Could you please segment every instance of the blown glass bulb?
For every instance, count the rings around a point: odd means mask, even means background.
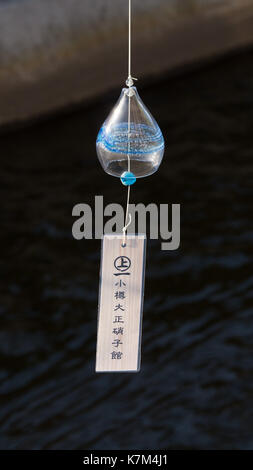
[[[163,157],[164,151],[164,139],[161,131],[157,123],[143,103],[137,91],[136,87],[123,88],[119,99],[101,128],[98,134],[96,145],[98,158],[104,170],[109,174],[120,178],[124,172],[132,172],[136,178],[151,175],[158,169]]]

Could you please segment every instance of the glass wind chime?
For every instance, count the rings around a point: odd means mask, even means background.
[[[137,79],[132,77],[131,72],[131,0],[129,0],[129,47],[127,87],[122,89],[119,99],[102,126],[97,136],[96,147],[98,158],[105,172],[113,176],[119,177],[123,185],[128,187],[125,223],[121,234],[105,235],[103,239],[100,285],[99,313],[96,368],[97,372],[130,371],[137,371],[140,367],[140,353],[141,321],[143,298],[145,251],[145,235],[131,235],[126,233],[131,221],[129,210],[130,188],[139,178],[151,175],[158,170],[164,154],[164,139],[161,131],[157,123],[142,101],[134,84]],[[117,297],[123,301],[118,301]],[[117,301],[113,304],[115,298]]]

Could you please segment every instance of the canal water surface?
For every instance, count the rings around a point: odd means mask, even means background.
[[[248,51],[183,75],[163,78],[160,82],[138,89],[142,98],[159,122],[166,140],[166,153],[161,167],[155,175],[137,182],[132,193],[132,202],[181,203],[181,246],[176,252],[161,251],[161,241],[148,241],[143,330],[142,366],[139,374],[94,374],[95,361],[100,240],[75,241],[72,237],[72,207],[79,202],[94,204],[94,195],[104,195],[104,205],[112,202],[125,203],[126,192],[118,180],[105,174],[96,159],[95,142],[97,131],[117,98],[120,90],[115,90],[86,107],[0,136],[1,167],[0,176],[1,209],[0,388],[0,449],[252,449],[253,352],[252,273],[253,249],[252,203],[253,191],[253,53]]]

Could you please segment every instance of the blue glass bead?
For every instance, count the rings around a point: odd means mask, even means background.
[[[121,181],[123,185],[128,186],[132,185],[136,182],[136,178],[134,174],[131,172],[124,172],[121,176]]]

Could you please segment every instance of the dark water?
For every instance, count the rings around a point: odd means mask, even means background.
[[[142,351],[142,368],[140,374],[94,374],[100,241],[76,241],[71,237],[72,207],[79,202],[93,203],[95,195],[104,195],[104,203],[125,201],[126,192],[118,181],[103,172],[95,156],[95,134],[119,95],[119,89],[97,103],[78,112],[0,137],[1,161],[1,222],[0,393],[1,449],[253,449],[253,389],[253,317],[252,313],[253,281],[252,265],[253,255],[252,197],[253,159],[253,52],[247,52],[180,78],[169,79],[141,91],[142,98],[158,120],[166,139],[166,155],[158,173],[137,182],[131,202],[181,203],[181,248],[175,252],[160,251],[160,240],[148,243]]]

